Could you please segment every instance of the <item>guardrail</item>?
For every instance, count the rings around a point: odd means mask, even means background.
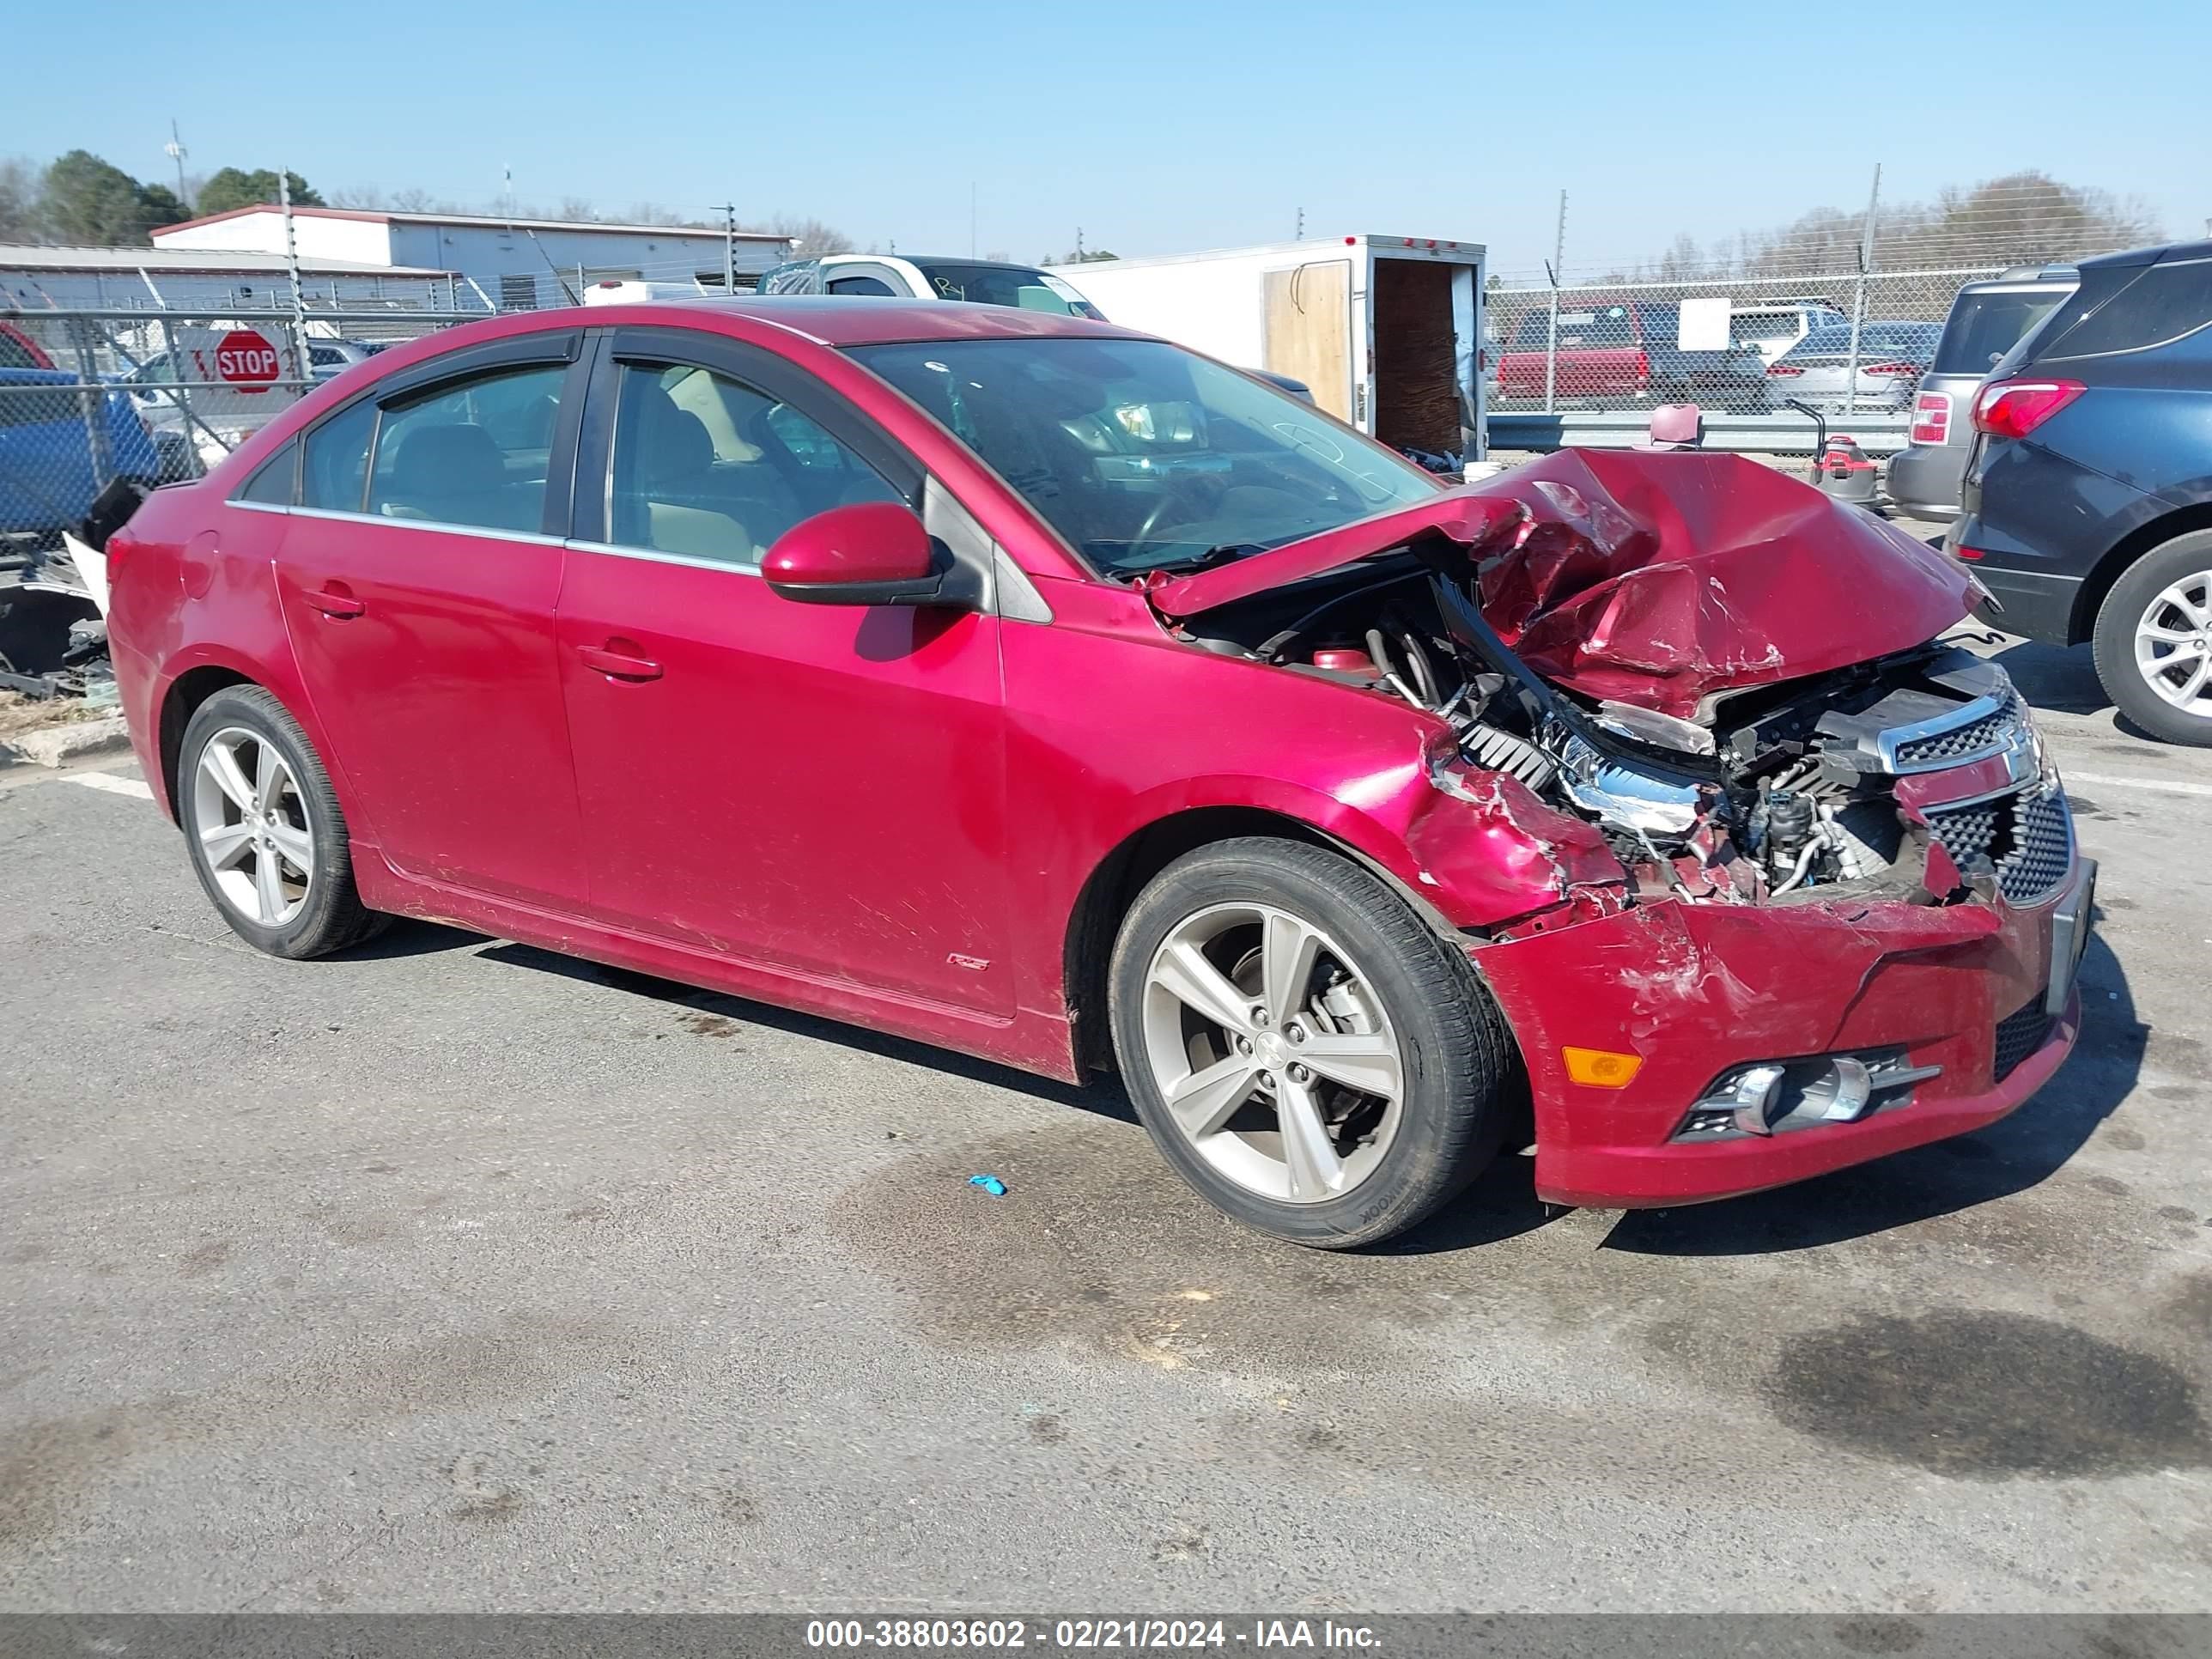
[[[1496,450],[1547,452],[1566,447],[1604,448],[1635,447],[1649,442],[1650,410],[1564,410],[1551,412],[1487,412],[1486,418],[1488,447]],[[1707,411],[1703,416],[1703,448],[1735,453],[1812,455],[1815,432],[1810,420],[1796,413],[1746,415]],[[1908,446],[1910,414],[1857,414],[1829,416],[1829,436],[1850,435],[1869,455],[1891,455]]]

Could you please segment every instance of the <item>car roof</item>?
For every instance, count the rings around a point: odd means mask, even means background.
[[[938,340],[1055,336],[1149,337],[1133,331],[1085,318],[963,301],[896,299],[879,296],[787,295],[745,299],[714,297],[658,302],[670,310],[741,317],[786,328],[826,345],[843,347]],[[605,307],[589,313],[592,325],[605,326],[609,319]]]
[[[916,264],[957,264],[969,268],[1022,271],[1036,271],[1048,268],[1026,263],[965,256],[902,252],[888,255],[882,255],[848,252],[817,257],[823,262],[878,260],[893,258]]]
[[[2190,241],[2125,251],[2081,260],[2078,264],[2084,270],[2185,261],[2212,258],[2212,239]]]

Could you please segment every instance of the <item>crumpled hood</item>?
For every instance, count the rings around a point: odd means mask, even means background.
[[[1435,497],[1214,569],[1146,584],[1152,604],[1164,616],[1184,617],[1429,537],[1463,546],[1486,620],[1534,672],[1587,697],[1632,702],[1686,719],[1713,693],[1814,675],[1911,647],[1939,634],[1969,613],[1972,579],[1954,561],[1860,509],[1837,503],[1812,486],[1741,457],[1703,452],[1565,450]]]

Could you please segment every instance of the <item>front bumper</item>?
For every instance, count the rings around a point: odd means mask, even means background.
[[[1999,897],[1942,907],[1840,899],[1761,906],[1662,902],[1472,951],[1472,957],[1516,1031],[1528,1069],[1536,1117],[1535,1189],[1547,1201],[1595,1207],[1655,1206],[1715,1200],[1771,1188],[1989,1125],[2040,1089],[2071,1050],[2081,1019],[2069,975],[2079,950],[2058,964],[2063,1007],[2041,1028],[2052,984],[2054,917],[2082,908],[2091,869],[2077,859],[2056,891],[2031,906],[2013,907]],[[1692,1104],[1726,1072],[1746,1064],[1872,1049],[1900,1050],[1911,1066],[1942,1067],[1899,1103],[1856,1121],[1726,1139],[1676,1139]],[[1566,1045],[1637,1053],[1643,1062],[1628,1087],[1609,1090],[1571,1080],[1561,1054]],[[2017,1051],[2021,1018],[2029,1018],[2028,1051],[1998,1056],[2000,1023]]]

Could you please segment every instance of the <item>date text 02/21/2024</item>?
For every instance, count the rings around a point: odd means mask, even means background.
[[[914,1651],[1012,1651],[1032,1648],[1063,1650],[1200,1650],[1244,1647],[1259,1651],[1321,1649],[1361,1650],[1375,1647],[1377,1637],[1370,1626],[1303,1619],[1151,1618],[938,1619],[823,1619],[807,1621],[806,1645],[817,1649],[888,1649]]]

